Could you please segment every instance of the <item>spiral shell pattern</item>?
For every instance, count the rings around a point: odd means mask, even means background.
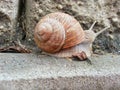
[[[35,29],[34,33],[35,41],[39,48],[40,48],[44,51],[50,53],[55,53],[61,50],[69,48],[79,44],[80,43],[84,40],[85,36],[84,32],[81,26],[77,20],[73,17],[67,14],[59,12],[55,12],[57,13],[52,13],[45,16],[39,21],[35,28]]]

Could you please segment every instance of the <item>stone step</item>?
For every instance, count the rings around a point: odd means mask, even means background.
[[[6,53],[0,53],[0,90],[120,90],[120,55],[113,55],[109,54],[96,56],[91,57],[92,65],[85,61],[72,61],[65,59],[61,58],[57,58],[43,55],[30,54],[26,54]]]

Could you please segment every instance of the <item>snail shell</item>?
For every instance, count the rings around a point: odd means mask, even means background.
[[[85,34],[81,26],[77,20],[73,17],[67,14],[59,12],[55,12],[57,13],[52,13],[45,16],[39,21],[35,28],[34,35],[34,39],[39,48],[46,52],[51,53],[58,53],[65,50],[68,50],[68,48],[72,48],[72,47],[77,45],[81,43],[84,39],[85,38]]]

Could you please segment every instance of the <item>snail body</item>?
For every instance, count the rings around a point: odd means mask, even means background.
[[[34,33],[34,39],[38,47],[48,54],[53,56],[60,57],[71,57],[75,55],[79,55],[80,59],[85,59],[91,56],[92,52],[92,42],[94,42],[95,38],[101,33],[107,29],[107,28],[104,29],[97,33],[93,32],[92,29],[95,23],[95,21],[89,30],[86,30],[84,31],[78,21],[73,17],[67,14],[59,12],[55,12],[57,13],[52,13],[45,16],[39,21],[35,28]],[[84,51],[84,55],[83,53]]]

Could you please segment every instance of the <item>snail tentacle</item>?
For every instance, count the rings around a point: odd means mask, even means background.
[[[105,31],[109,28],[111,27],[109,26],[104,28],[103,29],[96,33],[96,37],[101,34],[101,33]]]
[[[94,25],[95,27],[96,22],[95,20],[89,29],[89,31],[93,30]]]

